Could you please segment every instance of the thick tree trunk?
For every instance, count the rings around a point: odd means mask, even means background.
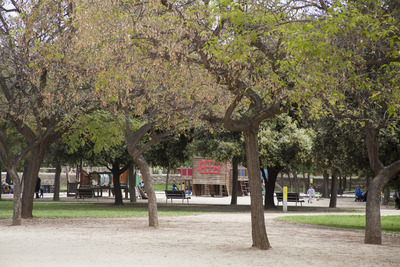
[[[144,181],[145,188],[148,198],[149,220],[149,226],[157,228],[159,226],[158,217],[156,198],[156,197],[153,185],[151,179],[151,177],[147,161],[146,161],[142,155],[134,159],[134,161],[139,168],[141,172],[143,181]]]
[[[33,218],[32,210],[33,212],[33,202],[35,190],[36,183],[40,169],[41,165],[43,162],[44,156],[48,146],[44,141],[43,143],[33,148],[30,154],[28,166],[26,171],[23,176],[23,180],[24,188],[23,186],[22,205],[22,212],[21,216],[25,219]]]
[[[369,183],[367,199],[366,212],[365,244],[382,244],[381,226],[380,205],[381,192],[386,184],[396,176],[400,171],[400,160],[395,162],[388,166],[384,166],[379,159],[379,150],[378,137],[379,129],[374,129],[371,123],[367,123],[365,127],[366,139],[366,143],[370,165],[376,176]]]
[[[274,200],[274,196],[275,186],[278,175],[281,171],[283,167],[272,167],[268,168],[268,178],[265,182],[265,190],[264,209],[272,209],[276,208]]]
[[[229,204],[233,205],[237,205],[237,193],[238,175],[238,159],[235,155],[232,159],[232,178],[231,203]]]
[[[368,189],[367,201],[366,206],[366,217],[365,240],[365,244],[382,244],[381,226],[380,203],[380,198],[381,190],[383,189],[382,182],[384,178],[383,175],[383,171],[372,180]]]
[[[332,179],[331,194],[329,206],[329,208],[336,208],[337,203],[337,199],[338,183],[337,179],[338,181],[337,175],[335,171],[333,171],[332,174]]]
[[[123,198],[121,190],[120,181],[120,164],[116,162],[115,161],[112,165],[113,182],[114,186],[114,192],[115,200],[114,205],[121,206],[119,205],[123,205]]]
[[[62,171],[61,164],[59,163],[56,164],[56,169],[54,185],[53,200],[54,201],[59,201],[60,199],[59,193],[60,191],[60,183],[61,169]]]
[[[270,249],[271,247],[268,239],[266,230],[265,226],[265,222],[263,204],[261,183],[260,176],[259,158],[258,137],[258,127],[253,127],[243,132],[246,145],[246,151],[248,174],[250,187],[251,207],[252,238],[253,242],[252,246],[261,249]]]

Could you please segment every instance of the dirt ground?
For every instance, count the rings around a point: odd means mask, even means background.
[[[273,249],[265,251],[251,248],[250,212],[232,213],[213,213],[200,215],[159,217],[160,227],[156,229],[148,228],[148,217],[122,218],[43,219],[24,220],[22,226],[11,226],[11,219],[0,219],[0,254],[1,258],[0,266],[91,266],[175,266],[179,265],[196,266],[365,266],[400,266],[400,236],[383,234],[383,245],[363,245],[364,231],[344,230],[310,226],[279,221],[278,217],[288,215],[310,214],[310,208],[315,207],[314,215],[321,214],[317,207],[327,207],[328,201],[322,200],[311,204],[305,203],[303,207],[308,212],[302,212],[300,207],[296,209],[290,205],[287,214],[280,211],[265,213],[267,234]],[[228,205],[230,198],[192,198],[189,205],[207,204]],[[351,199],[339,199],[338,207],[360,209],[362,213],[364,203],[356,203]],[[382,206],[381,215],[400,215],[400,211]],[[238,205],[249,205],[249,197],[241,197]],[[160,194],[157,201],[165,205],[165,198]],[[172,205],[184,205],[178,201]]]

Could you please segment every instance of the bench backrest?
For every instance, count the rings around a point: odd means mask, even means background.
[[[299,195],[297,193],[293,192],[288,192],[287,194],[287,198],[290,199],[300,200],[299,199]],[[283,199],[283,193],[281,192],[276,192],[276,195],[278,199]]]
[[[169,196],[185,196],[185,191],[181,190],[177,191],[171,190],[165,190],[165,194]]]

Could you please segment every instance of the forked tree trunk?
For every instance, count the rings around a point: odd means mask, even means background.
[[[270,167],[272,168],[268,168],[268,179],[264,180],[265,182],[265,194],[264,205],[264,209],[272,209],[276,208],[274,201],[274,194],[276,181],[279,173],[282,169],[282,167]]]
[[[149,226],[157,228],[159,226],[158,217],[156,198],[156,197],[153,185],[151,179],[151,177],[149,169],[148,164],[144,157],[142,155],[134,159],[134,161],[139,168],[141,172],[143,181],[144,181],[145,188],[148,198],[149,220]]]
[[[366,208],[366,215],[365,242],[367,244],[382,244],[381,226],[380,205],[381,192],[386,184],[395,177],[400,171],[400,160],[397,161],[386,167],[381,163],[378,156],[379,154],[379,150],[378,137],[379,129],[375,129],[370,123],[367,123],[365,129],[368,154],[370,165],[376,176],[369,183]]]
[[[259,159],[258,136],[258,127],[253,127],[243,132],[246,145],[246,152],[248,173],[250,188],[251,210],[252,238],[253,242],[252,246],[257,248],[266,250],[271,248],[267,235],[265,224],[262,193],[260,174]]]

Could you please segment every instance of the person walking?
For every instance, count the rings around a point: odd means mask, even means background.
[[[312,199],[315,193],[315,191],[311,185],[310,185],[309,189],[307,191],[308,197],[309,195],[308,203],[312,203]]]

